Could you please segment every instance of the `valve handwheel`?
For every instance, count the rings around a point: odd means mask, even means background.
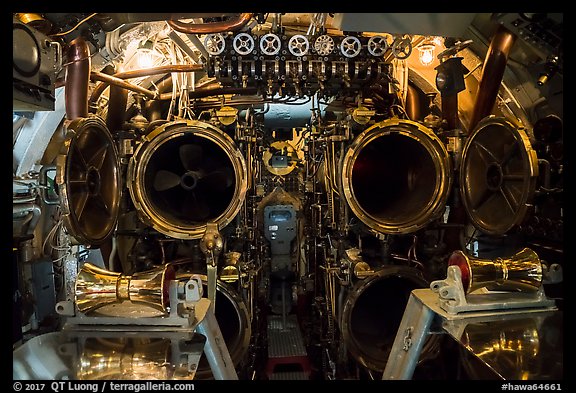
[[[309,49],[309,41],[305,36],[301,35],[295,35],[290,38],[288,43],[288,47],[291,54],[295,56],[303,56],[307,54]]]
[[[279,53],[281,48],[281,41],[277,34],[269,33],[262,36],[260,40],[260,49],[263,54],[270,55],[275,55]]]
[[[340,46],[341,52],[345,57],[351,58],[356,57],[360,53],[361,49],[361,44],[360,40],[356,37],[352,36],[346,36],[342,41]]]
[[[204,40],[204,44],[209,54],[214,56],[219,55],[223,53],[225,49],[225,40],[222,34],[216,33],[214,34],[207,34]]]
[[[379,57],[383,55],[386,51],[388,49],[389,45],[385,37],[381,36],[374,36],[369,39],[368,44],[368,51],[372,56]]]
[[[409,57],[412,52],[412,43],[410,37],[399,38],[395,39],[392,45],[392,52],[395,58],[403,60]]]
[[[233,39],[233,47],[236,52],[241,55],[247,55],[251,53],[254,49],[255,43],[254,45],[254,40],[250,34],[244,33],[240,33]]]

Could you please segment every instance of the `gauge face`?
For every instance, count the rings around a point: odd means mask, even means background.
[[[451,81],[448,74],[444,71],[440,69],[439,69],[436,76],[435,80],[436,82],[436,86],[439,91],[441,91],[445,89],[450,85],[451,85]]]
[[[13,33],[13,68],[22,75],[28,77],[33,75],[40,69],[40,49],[33,35],[28,28],[22,25],[14,24]]]

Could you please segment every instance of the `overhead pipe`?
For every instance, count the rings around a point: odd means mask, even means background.
[[[67,50],[67,60],[65,80],[65,98],[66,116],[68,120],[74,120],[78,118],[83,118],[88,116],[88,95],[90,74],[91,64],[89,46],[82,37],[78,37],[71,41]]]
[[[221,33],[229,31],[235,31],[239,30],[249,22],[253,15],[253,13],[242,13],[237,18],[233,18],[225,21],[205,23],[198,24],[181,22],[176,20],[168,20],[167,23],[176,31],[187,34],[206,34]]]
[[[192,50],[184,41],[178,34],[176,31],[171,31],[168,35],[180,49],[186,53],[195,63],[200,63],[200,59],[197,54],[192,51]]]
[[[416,89],[412,85],[408,85],[406,100],[406,112],[410,120],[419,121],[421,116],[420,98]]]
[[[491,114],[493,109],[502,80],[507,63],[509,54],[516,39],[516,36],[506,28],[500,25],[492,40],[483,65],[481,78],[469,126],[469,130],[473,130],[481,119]]]
[[[122,79],[127,79],[136,78],[175,72],[195,72],[204,70],[204,66],[201,64],[171,64],[169,65],[165,65],[149,68],[134,70],[127,71],[115,74],[114,73],[114,77]]]
[[[106,123],[108,129],[113,132],[117,130],[121,130],[124,120],[127,104],[128,94],[128,90],[120,86],[112,85],[111,84],[110,89],[107,114]]]
[[[225,87],[221,87],[215,84],[216,85],[209,85],[206,87],[194,90],[188,92],[188,97],[192,99],[205,97],[210,96],[233,94],[257,94],[257,88],[247,88]],[[168,100],[172,99],[172,93],[164,93],[159,96],[159,100]]]
[[[162,113],[163,101],[157,99],[147,101],[144,105],[145,116],[151,123],[157,120],[162,120]],[[160,97],[165,93],[172,90],[173,86],[173,79],[171,74],[166,78],[161,80],[157,85],[157,91],[160,95]]]
[[[161,119],[162,117],[162,112],[163,102],[172,99],[172,86],[173,80],[171,75],[157,83],[157,91],[159,95],[158,99],[146,102],[145,107],[146,116],[150,122]],[[199,98],[213,95],[224,94],[235,94],[238,92],[238,88],[229,88],[223,93],[220,84],[213,81],[205,81],[196,84],[196,87],[194,91],[189,91],[189,98]],[[244,89],[240,92],[247,93],[251,93],[252,90]]]
[[[101,81],[113,85],[142,94],[149,98],[153,99],[156,98],[156,93],[150,90],[144,88],[140,86],[129,83],[122,79],[102,73],[93,71],[90,75],[90,79],[94,81]]]
[[[186,34],[189,39],[196,47],[201,53],[202,55],[205,59],[209,59],[210,57],[209,53],[208,52],[203,44],[197,36],[193,34]]]
[[[203,65],[199,64],[185,64],[183,65],[166,65],[149,68],[127,71],[114,74],[112,77],[123,80],[128,79],[144,77],[169,73],[178,72],[196,72],[204,70]],[[90,103],[91,105],[95,104],[98,99],[110,83],[101,79],[97,79],[102,81],[104,83],[99,83],[94,89],[90,97]]]
[[[169,19],[185,19],[202,17],[207,18],[222,17],[228,15],[237,15],[234,13],[166,13],[155,12],[151,13],[137,12],[131,13],[100,13],[93,18],[97,21],[105,32],[109,32],[114,31],[123,25],[145,22],[154,22],[165,21]]]

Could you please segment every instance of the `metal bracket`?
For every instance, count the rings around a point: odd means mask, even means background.
[[[438,294],[440,307],[450,314],[456,314],[462,312],[493,310],[499,310],[523,308],[555,308],[555,300],[547,298],[542,287],[535,293],[507,292],[479,291],[466,295],[462,283],[461,270],[456,266],[449,266],[447,272],[447,279],[434,281],[430,285],[430,289]]]
[[[208,299],[203,297],[203,289],[201,276],[194,275],[185,283],[175,280],[170,281],[169,292],[170,305],[168,315],[132,318],[128,317],[100,316],[87,316],[75,310],[74,301],[59,302],[56,306],[56,311],[62,315],[69,315],[62,331],[80,332],[97,330],[103,332],[144,332],[148,333],[169,332],[188,332],[195,331],[202,335],[206,338],[204,352],[216,380],[237,380],[238,378],[235,367],[215,316],[213,303]]]
[[[215,308],[217,281],[217,267],[218,257],[223,248],[223,239],[219,232],[217,223],[210,222],[206,224],[206,230],[200,242],[200,248],[206,257],[207,267],[207,276],[208,298],[212,303]]]
[[[39,178],[40,192],[43,202],[48,205],[56,205],[60,204],[60,200],[59,196],[52,198],[48,195],[48,177],[47,173],[50,171],[56,171],[56,165],[44,165],[40,170],[39,174]]]
[[[84,326],[102,325],[111,326],[129,326],[130,330],[139,329],[147,330],[186,329],[193,329],[201,319],[199,313],[199,307],[208,308],[210,304],[204,305],[202,280],[199,275],[194,275],[185,283],[174,280],[170,282],[169,291],[170,306],[168,315],[139,317],[97,316],[92,316],[82,313],[77,310],[73,301],[66,301],[58,302],[56,306],[56,312],[61,315],[68,316],[66,321],[65,328]]]

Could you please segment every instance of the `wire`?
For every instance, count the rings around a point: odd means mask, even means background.
[[[59,73],[65,69],[68,65],[86,60],[86,59],[90,59],[96,55],[100,53],[96,51],[95,52],[91,54],[87,57],[76,59],[72,61],[65,63],[62,64],[62,68],[57,72]]]
[[[96,13],[94,13],[85,18],[76,25],[71,29],[65,32],[51,35],[51,37],[58,37],[66,35],[70,33],[76,29],[82,24],[96,15],[98,14]]]
[[[469,248],[468,247],[473,239],[474,239],[474,237],[477,231],[477,229],[475,228],[468,240],[465,246],[465,248]]]
[[[43,241],[42,250],[44,253],[46,246],[47,243],[50,239],[50,244],[52,247],[52,243],[51,239],[54,235],[57,230],[58,230],[60,224],[60,220],[48,233]]]
[[[401,106],[397,104],[394,104],[389,107],[394,108],[392,107],[397,108],[398,108],[407,119],[409,118],[409,117],[405,109]]]

